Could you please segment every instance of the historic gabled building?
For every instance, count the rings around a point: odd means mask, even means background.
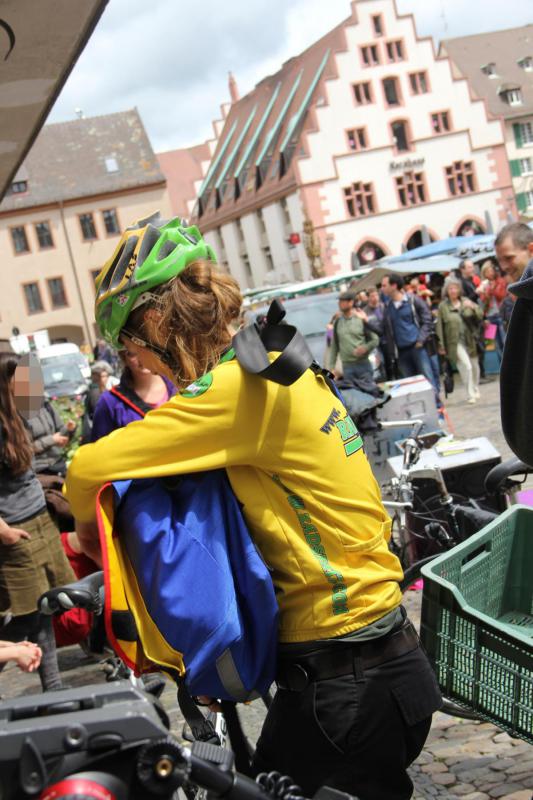
[[[0,250],[2,254],[2,268],[0,272],[0,340],[9,337],[14,327],[25,333],[47,328],[52,341],[93,342],[95,333],[93,308],[94,298],[94,279],[104,261],[110,256],[123,228],[134,220],[145,217],[158,208],[166,216],[171,211],[166,182],[136,109],[124,112],[48,125],[42,129],[0,206]]]
[[[488,117],[484,101],[473,97],[467,80],[454,74],[448,57],[436,57],[432,39],[417,37],[413,17],[398,15],[393,0],[355,0],[348,18],[302,53],[286,62],[278,72],[263,79],[250,93],[240,99],[232,85],[232,103],[216,142],[213,157],[198,193],[194,219],[243,287],[307,277],[324,269],[330,273],[420,244],[423,238],[437,238],[499,226],[516,211],[501,122]]]
[[[491,116],[504,119],[506,144],[518,210],[522,221],[533,220],[533,24],[527,26],[446,40],[441,44],[440,53],[450,58],[453,63],[454,75],[468,79],[476,96],[485,99]]]

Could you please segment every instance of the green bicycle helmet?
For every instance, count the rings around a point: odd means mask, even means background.
[[[189,226],[181,219],[162,220],[158,212],[153,215],[138,221],[126,229],[111,258],[103,267],[96,280],[95,318],[103,337],[115,348],[120,348],[119,335],[133,309],[156,300],[153,289],[166,283],[178,275],[191,263],[200,259],[216,262],[214,251],[204,240],[197,226]]]

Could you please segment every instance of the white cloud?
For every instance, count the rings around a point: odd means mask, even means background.
[[[74,118],[74,108],[80,107],[87,117],[137,106],[156,151],[196,143],[212,135],[212,120],[218,117],[220,104],[228,99],[227,72],[233,70],[242,94],[249,91],[266,75],[277,71],[283,61],[304,49],[350,14],[350,0],[245,0],[236,0],[223,4],[213,0],[197,0],[193,7],[169,0],[110,0],[108,7],[53,109],[50,122]],[[467,3],[463,0],[396,0],[399,13],[414,13],[418,32],[438,39],[533,23],[531,0],[489,0]]]

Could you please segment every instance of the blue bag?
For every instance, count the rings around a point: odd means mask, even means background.
[[[183,677],[191,695],[207,695],[223,699],[243,701],[266,692],[274,678],[276,664],[278,607],[270,574],[251,538],[237,501],[224,471],[218,470],[169,479],[147,479],[116,482],[104,488],[99,497],[98,514],[106,580],[106,625],[111,642],[122,656],[140,673],[152,669],[154,664],[175,677]],[[121,622],[129,610],[135,619],[134,634],[129,636]]]

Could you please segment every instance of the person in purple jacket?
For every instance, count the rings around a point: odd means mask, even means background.
[[[91,438],[93,442],[119,428],[126,426],[131,422],[139,420],[149,411],[160,406],[172,397],[176,392],[176,388],[167,378],[156,375],[140,365],[136,355],[126,349],[120,353],[125,366],[119,384],[111,389],[102,393],[97,403],[94,414]]]

